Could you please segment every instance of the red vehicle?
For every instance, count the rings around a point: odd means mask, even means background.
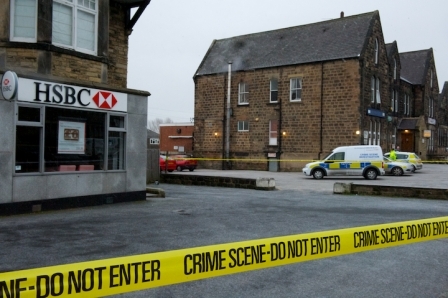
[[[173,159],[169,157],[168,156],[168,160],[165,155],[160,155],[159,159],[160,171],[164,171],[173,172],[176,168],[176,161]],[[167,163],[166,161],[167,159]]]
[[[176,167],[177,171],[181,171],[185,169],[187,169],[190,171],[194,171],[197,167],[197,160],[195,160],[192,156],[184,155],[175,155],[174,158],[176,162]]]

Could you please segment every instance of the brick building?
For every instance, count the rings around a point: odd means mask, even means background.
[[[420,140],[425,130],[431,129],[436,137],[438,124],[428,120],[430,109],[428,98],[432,98],[435,108],[438,91],[437,78],[432,50],[427,50],[423,69],[408,68],[407,54],[400,54],[396,42],[386,45],[378,11],[368,13],[340,18],[323,22],[213,41],[194,76],[195,88],[195,139],[194,154],[198,157],[220,160],[204,162],[203,167],[284,171],[299,171],[307,161],[325,157],[333,148],[343,145],[368,144],[380,145],[387,152],[391,147],[402,146],[403,122],[404,117],[420,120],[420,126],[414,126],[414,136],[416,140],[408,150],[424,153],[424,159],[429,157]],[[409,76],[418,71],[420,80],[414,82]]]
[[[159,146],[161,154],[166,154],[167,152],[171,155],[176,154],[186,154],[191,155],[193,152],[193,145],[194,123],[165,123],[159,125],[160,140],[160,144]]]
[[[3,92],[0,96],[0,125],[3,129],[0,138],[0,203],[3,211],[10,204],[15,209],[31,210],[30,205],[36,210],[50,206],[57,198],[62,203],[71,204],[145,199],[145,175],[146,151],[146,137],[147,103],[149,92],[127,89],[127,69],[128,39],[134,25],[151,0],[124,0],[50,1],[2,0],[0,11],[0,73],[3,77],[2,82],[10,92]],[[136,8],[136,13],[131,17],[132,8]]]

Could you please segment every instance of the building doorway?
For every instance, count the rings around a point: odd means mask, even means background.
[[[401,140],[400,151],[409,152],[413,152],[415,151],[414,144],[414,132],[409,130],[403,130],[405,131],[401,132]]]

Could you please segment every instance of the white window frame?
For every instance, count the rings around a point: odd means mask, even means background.
[[[397,62],[395,58],[393,59],[394,63],[393,75],[393,79],[395,80],[397,79]]]
[[[380,91],[380,81],[378,77],[376,79],[376,102],[377,104],[381,104]]]
[[[290,102],[301,102],[302,100],[302,87],[303,85],[302,78],[291,78],[290,81]],[[296,97],[294,100],[293,97],[294,92],[297,92],[294,94],[298,94],[296,93],[300,91],[300,97],[296,96]],[[296,83],[296,87],[293,87],[294,83],[295,81]]]
[[[409,94],[405,94],[405,115],[410,116],[410,102],[411,104]]]
[[[381,104],[380,91],[380,81],[378,77],[372,76],[371,81],[371,103],[380,104]]]
[[[374,63],[377,64],[378,64],[379,56],[379,43],[377,38],[375,38],[375,47],[374,51],[375,49],[374,56]]]
[[[380,140],[381,132],[381,124],[382,123],[378,122],[377,137],[377,141],[376,145],[380,146],[380,142],[381,138]]]
[[[249,131],[249,121],[245,120],[240,120],[242,121],[238,121],[238,125],[237,130],[239,132],[245,132]]]
[[[238,104],[241,105],[248,105],[249,103],[249,89],[247,84],[243,82],[241,82],[240,84],[239,82],[238,97]]]
[[[430,86],[432,89],[433,85],[433,72],[431,68],[430,73]]]
[[[37,19],[38,9],[37,0],[34,0],[35,5],[34,10],[34,28],[31,29],[34,30],[34,37],[30,37],[16,36],[15,33],[16,9],[16,5],[19,0],[11,0],[10,5],[11,5],[10,14],[10,41],[35,43],[37,40]]]
[[[52,10],[53,8],[53,23],[55,18],[54,4],[56,3],[70,8],[72,12],[71,19],[71,44],[69,45],[61,43],[56,42],[54,36],[54,29],[55,23],[52,24],[53,28],[53,44],[60,47],[72,49],[81,52],[89,54],[96,55],[97,53],[98,41],[98,4],[99,0],[85,0],[83,1],[94,2],[95,9],[90,8],[92,7],[87,8],[84,6],[78,4],[79,0],[54,0]],[[79,37],[79,25],[80,23],[78,15],[81,12],[83,12],[94,16],[93,41],[93,49],[82,48],[79,44],[78,35]]]
[[[278,120],[270,120],[269,123],[269,145],[274,146],[278,145]],[[272,129],[272,127],[275,122],[277,129],[275,130]]]
[[[276,79],[271,79],[270,82],[270,103],[277,103],[278,101],[278,80]],[[277,95],[275,100],[272,99],[273,92]],[[274,81],[276,86],[273,86]]]
[[[431,96],[428,101],[429,102],[428,111],[428,117],[433,118],[434,118],[434,100]]]
[[[395,112],[395,92],[396,91],[392,90],[391,95],[391,111],[394,112]]]

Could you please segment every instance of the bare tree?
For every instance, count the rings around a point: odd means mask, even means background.
[[[160,127],[159,129],[160,124],[167,123],[174,123],[172,119],[168,118],[164,118],[166,119],[164,120],[160,118],[157,118],[153,120],[148,120],[148,124],[147,128],[153,131],[159,133],[160,131]]]

